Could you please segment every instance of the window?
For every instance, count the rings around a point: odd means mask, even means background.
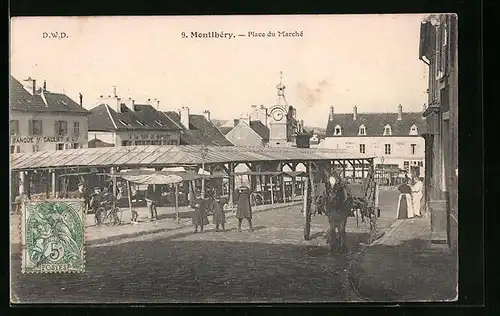
[[[385,153],[386,155],[390,155],[391,153],[391,145],[389,144],[385,144]]]
[[[73,143],[72,148],[74,149],[78,149],[79,147],[79,143]]]
[[[404,169],[407,171],[409,171],[409,161],[404,161]]]
[[[128,126],[126,127],[131,126],[130,124],[120,119],[119,122],[124,126]]]
[[[63,136],[67,135],[67,122],[65,121],[56,121],[55,124],[55,132],[56,136]]]
[[[334,131],[334,135],[341,135],[342,133],[342,129],[341,129],[340,125],[336,125]]]
[[[18,146],[16,148],[16,153],[20,153],[21,152],[21,148],[22,147]]]
[[[418,161],[418,167],[423,167],[423,162],[422,161]]]
[[[142,121],[138,120],[136,120],[138,124],[144,127],[146,127],[146,123]]]
[[[74,122],[73,125],[73,134],[75,135],[79,135],[80,129],[80,127],[79,122]]]
[[[416,125],[415,124],[411,126],[410,131],[410,135],[418,135],[418,129]]]
[[[388,136],[392,135],[392,129],[390,125],[388,124],[386,125],[385,125],[383,134],[384,136]]]
[[[366,135],[366,129],[365,125],[361,125],[359,128],[358,134],[361,136],[362,136]]]
[[[416,144],[411,144],[411,154],[414,155],[416,154]]]
[[[42,130],[42,121],[40,120],[30,120],[29,123],[29,134],[32,136],[41,136],[43,131]]]
[[[361,144],[360,143],[359,148],[360,153],[365,154],[365,147],[366,149],[365,144]]]
[[[19,121],[17,120],[10,120],[10,130],[11,136],[15,136],[19,134]]]
[[[155,123],[160,126],[164,126],[164,125],[160,120],[156,120]]]
[[[36,145],[36,144],[32,146],[32,151],[34,152],[38,152],[39,150],[39,145]]]
[[[64,150],[64,144],[60,143],[61,144],[56,144],[56,150]]]
[[[16,146],[10,146],[10,150],[11,154],[14,154],[15,152]]]

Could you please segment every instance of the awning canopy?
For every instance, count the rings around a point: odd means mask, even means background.
[[[183,182],[183,178],[177,175],[160,171],[135,170],[128,171],[122,172],[116,175],[128,181],[133,183],[150,185],[163,184],[171,184]]]

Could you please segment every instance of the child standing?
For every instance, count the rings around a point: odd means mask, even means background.
[[[219,226],[223,227],[222,228],[222,231],[225,232],[225,227],[226,219],[224,209],[224,205],[223,201],[221,201],[220,197],[216,195],[213,200],[212,206],[213,218],[213,222],[216,226],[216,232],[219,232]]]

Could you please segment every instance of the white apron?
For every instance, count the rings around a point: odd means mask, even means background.
[[[396,218],[400,218],[400,214],[402,206],[401,203],[404,196],[406,199],[407,218],[412,218],[414,217],[413,204],[412,199],[412,195],[410,194],[400,194],[398,201],[397,212],[397,214]]]

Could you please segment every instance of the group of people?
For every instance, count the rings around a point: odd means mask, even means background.
[[[403,184],[398,187],[399,192],[400,192],[397,209],[397,219],[410,219],[415,217],[419,218],[422,217],[421,208],[421,201],[423,197],[423,178],[419,177],[420,178],[406,178],[403,180]]]
[[[224,203],[218,194],[211,190],[207,191],[207,198],[198,198],[194,203],[194,213],[192,219],[192,223],[195,227],[194,233],[198,233],[198,227],[200,228],[200,232],[203,232],[205,226],[209,224],[208,215],[212,213],[213,219],[213,223],[216,227],[215,231],[219,233],[219,226],[225,231],[226,218],[224,208]],[[250,231],[253,231],[252,220],[252,210],[250,201],[251,189],[246,186],[240,186],[237,191],[237,206],[236,217],[238,220],[238,231],[242,231],[242,223],[245,218],[248,222]]]

